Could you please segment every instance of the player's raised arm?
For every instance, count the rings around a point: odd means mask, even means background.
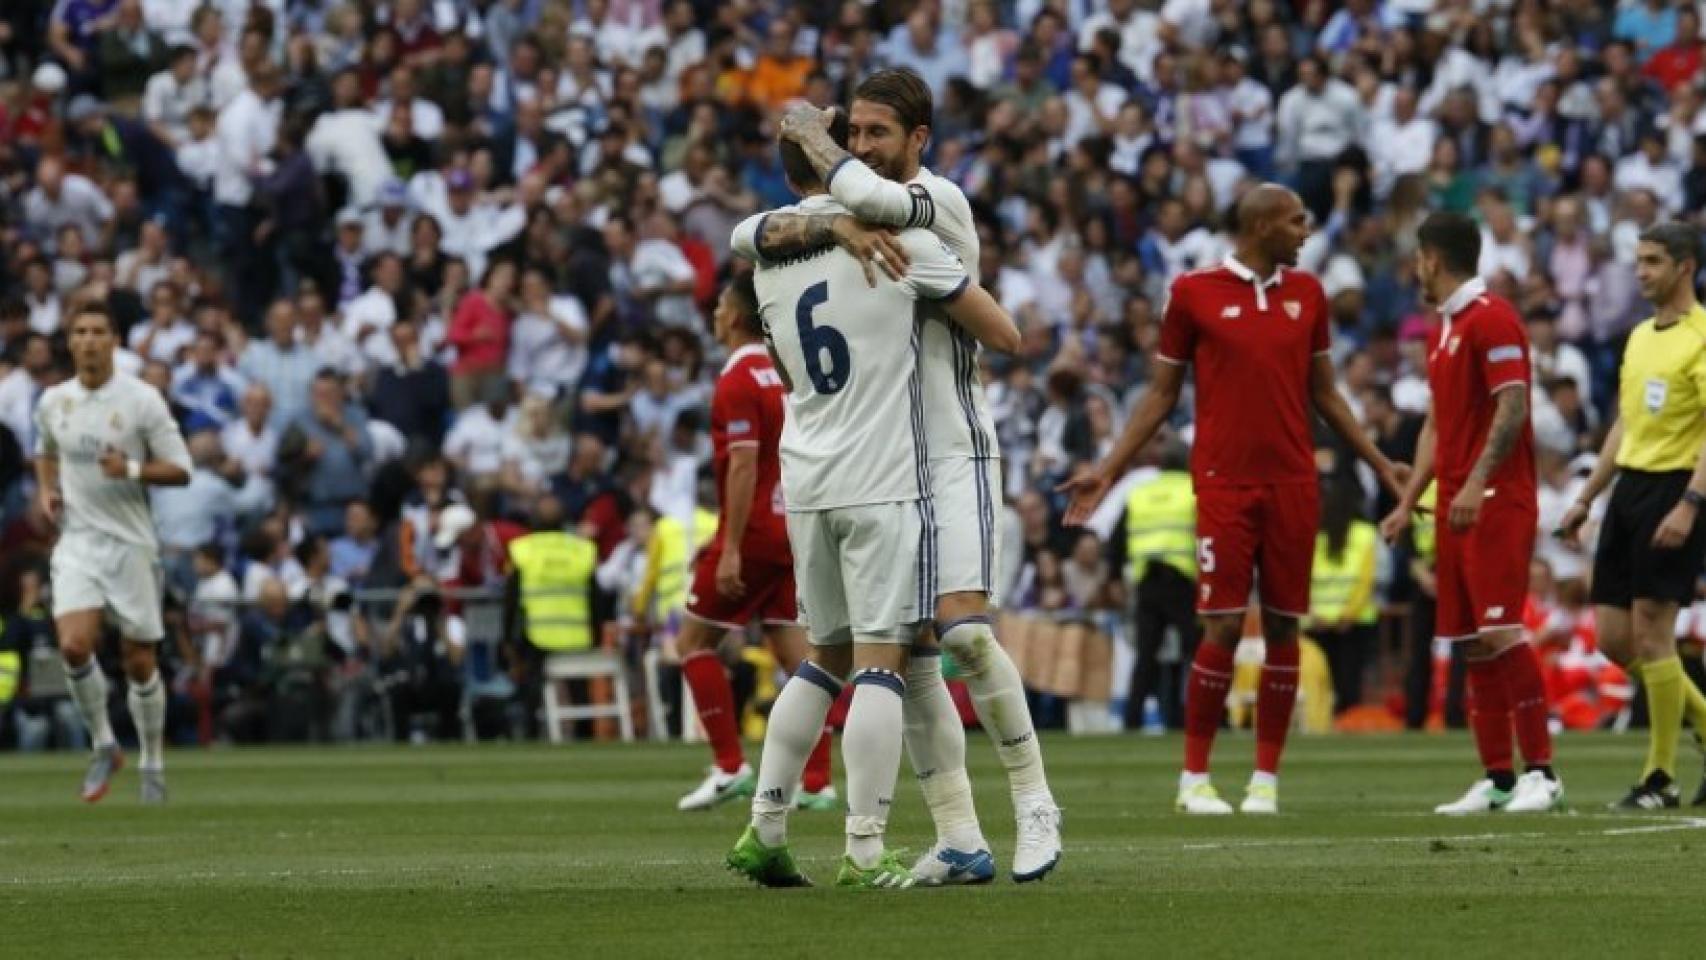
[[[875,286],[879,269],[892,280],[901,280],[909,266],[906,252],[890,228],[868,226],[841,211],[808,213],[785,209],[750,216],[735,227],[731,234],[731,252],[756,264],[763,265],[788,259],[833,242],[860,260],[869,284]]]
[[[1056,489],[1060,492],[1071,493],[1072,499],[1063,521],[1066,526],[1081,526],[1086,522],[1118,479],[1124,475],[1133,459],[1146,446],[1177,404],[1182,391],[1185,369],[1182,364],[1163,361],[1154,366],[1152,379],[1137,408],[1108,457],[1093,468],[1082,470]]]
[[[838,108],[819,109],[808,103],[800,103],[789,109],[781,120],[780,135],[799,145],[834,197],[859,219],[882,226],[931,228],[936,208],[923,187],[885,179],[836,143],[828,131]]]

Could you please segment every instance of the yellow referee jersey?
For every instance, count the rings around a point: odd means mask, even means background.
[[[1661,330],[1651,318],[1636,326],[1628,340],[1621,371],[1619,409],[1624,431],[1616,460],[1618,467],[1650,472],[1692,470],[1706,440],[1706,309],[1698,304],[1679,321]]]

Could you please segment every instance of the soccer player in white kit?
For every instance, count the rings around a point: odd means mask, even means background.
[[[1002,500],[1000,457],[993,419],[978,377],[978,338],[933,310],[922,328],[923,386],[930,457],[930,485],[937,530],[934,632],[961,667],[981,724],[991,737],[1009,777],[1018,835],[1011,874],[1018,883],[1040,879],[1054,869],[1061,855],[1060,812],[1051,794],[1018,670],[994,637],[991,621],[997,553],[996,519]],[[914,73],[904,69],[878,71],[856,88],[850,110],[849,154],[825,130],[831,113],[803,104],[789,109],[782,122],[781,137],[799,145],[848,216],[829,211],[759,214],[735,228],[734,252],[761,262],[760,249],[781,257],[813,245],[835,241],[894,278],[906,271],[908,254],[888,230],[870,231],[856,223],[931,229],[975,274],[981,250],[969,202],[957,185],[920,165],[929,136],[933,106],[929,87]],[[934,644],[927,635],[916,649],[908,675],[906,747],[937,829],[937,843],[913,868],[938,883],[981,883],[993,878],[994,863],[977,818],[964,765],[965,737],[957,711],[946,693]]]
[[[141,744],[141,796],[143,803],[164,803],[166,796],[162,754],[167,699],[157,667],[157,645],[163,639],[159,550],[146,487],[187,485],[191,464],[185,441],[162,395],[141,380],[114,370],[116,329],[104,307],[87,304],[70,317],[69,341],[76,377],[44,391],[34,412],[37,433],[36,472],[41,508],[61,530],[50,564],[56,634],[74,700],[89,729],[95,749],[82,785],[82,798],[90,803],[102,798],[124,760],[113,733],[107,708],[107,681],[94,654],[107,621],[121,631],[129,707]]]
[[[896,237],[913,264],[905,279],[871,285],[859,260],[827,242],[790,258],[761,261],[755,282],[769,344],[788,393],[788,415],[780,443],[783,492],[803,615],[816,651],[783,689],[772,710],[756,785],[752,823],[728,857],[729,867],[767,886],[807,886],[787,849],[785,832],[795,781],[848,671],[855,689],[842,741],[847,791],[847,847],[836,885],[869,888],[908,888],[920,882],[882,843],[900,759],[907,662],[916,624],[928,619],[935,602],[932,505],[919,357],[923,302],[938,302],[956,321],[1013,350],[1019,334],[1005,313],[971,278],[957,257],[929,232],[914,229]],[[783,144],[783,168],[802,201],[795,209],[804,214],[840,211],[797,145]]]

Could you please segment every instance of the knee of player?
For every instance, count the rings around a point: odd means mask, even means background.
[[[1241,610],[1236,614],[1214,615],[1202,617],[1203,639],[1218,646],[1229,648],[1235,648],[1243,637],[1243,614]]]
[[[131,681],[139,683],[145,682],[153,676],[157,668],[156,651],[154,645],[134,642],[126,642],[123,652],[124,672]]]

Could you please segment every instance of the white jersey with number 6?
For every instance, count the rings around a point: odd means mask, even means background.
[[[784,494],[789,512],[818,511],[850,506],[918,499],[928,493],[927,446],[919,366],[920,304],[958,296],[970,282],[964,266],[931,232],[909,229],[898,236],[912,262],[907,275],[901,282],[883,278],[870,287],[856,258],[833,246],[784,261],[761,265],[754,278],[762,319],[782,371],[791,384],[787,417],[780,444]],[[838,211],[836,203],[821,194],[803,201],[789,211],[808,214]]]

